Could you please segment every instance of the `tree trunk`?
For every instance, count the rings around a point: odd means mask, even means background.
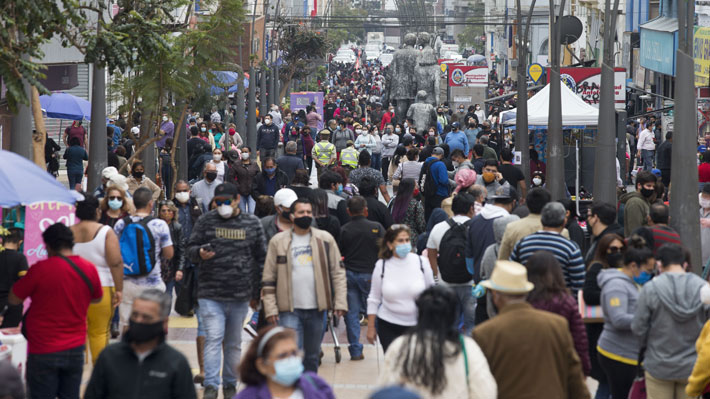
[[[173,170],[171,182],[165,182],[166,185],[169,184],[171,185],[167,187],[174,187],[178,177],[177,169],[178,170],[175,160],[176,150],[177,150],[181,132],[184,130],[184,121],[186,114],[187,106],[187,102],[183,106],[180,117],[179,122],[174,131],[173,141],[173,145],[171,151],[171,156],[170,161],[172,170]],[[180,151],[187,151],[186,145],[185,148],[180,147]]]
[[[32,136],[33,159],[34,163],[44,170],[46,170],[46,164],[44,155],[44,151],[46,140],[46,130],[42,114],[38,90],[35,86],[31,86],[31,101],[33,117],[35,122],[35,131]]]

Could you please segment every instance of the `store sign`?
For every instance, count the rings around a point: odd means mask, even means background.
[[[560,69],[561,79],[563,83],[586,102],[598,108],[600,99],[601,68],[563,68]],[[616,109],[622,109],[625,107],[626,95],[626,77],[624,68],[615,68],[614,85],[614,99]],[[549,72],[547,79],[549,83]]]
[[[486,87],[488,83],[489,68],[485,66],[450,66],[448,75],[449,81],[449,86],[454,87]]]
[[[26,207],[25,216],[24,253],[30,266],[37,262],[47,258],[47,253],[45,245],[42,238],[42,233],[50,226],[56,223],[62,223],[68,226],[72,226],[78,222],[75,216],[75,206],[58,202],[37,202]]]
[[[705,87],[710,86],[710,28],[706,27],[695,27],[693,46],[694,61],[695,87]]]
[[[658,31],[650,29],[644,29],[642,25],[640,35],[640,62],[642,67],[668,75],[675,75],[675,53],[677,46],[674,33],[670,32]]]
[[[290,100],[290,108],[294,115],[300,110],[304,110],[313,103],[315,103],[317,113],[322,117],[324,116],[323,101],[324,96],[323,92],[297,92],[291,93]],[[318,130],[323,129],[324,125],[322,120],[318,122]],[[312,132],[314,138],[316,132]]]

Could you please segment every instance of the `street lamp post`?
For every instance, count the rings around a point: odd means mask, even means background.
[[[521,152],[521,167],[525,178],[524,183],[528,185],[530,181],[529,154],[528,120],[527,101],[527,68],[528,46],[528,38],[531,20],[536,0],[532,0],[523,32],[523,20],[520,0],[516,0],[517,11],[518,29],[517,35],[518,41],[518,56],[517,79],[517,86],[518,98],[516,114],[516,139],[515,146],[516,150]]]
[[[555,0],[550,0],[550,28],[549,51],[550,77],[548,126],[547,143],[547,160],[546,175],[547,186],[554,200],[565,198],[566,192],[566,186],[564,168],[561,101],[560,56],[561,31],[559,23],[564,12],[565,0],[561,0],[558,19],[556,24],[554,10]]]

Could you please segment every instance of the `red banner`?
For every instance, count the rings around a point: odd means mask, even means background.
[[[601,68],[583,67],[563,68],[560,69],[561,79],[569,88],[586,102],[591,105],[598,107],[600,98]],[[614,96],[616,108],[623,109],[625,105],[626,95],[626,77],[624,68],[615,68],[614,88],[615,94]],[[547,74],[549,80],[549,70]]]
[[[489,70],[487,66],[471,66],[449,65],[448,74],[449,86],[454,87],[464,86],[467,87],[479,87],[488,85],[488,74]]]

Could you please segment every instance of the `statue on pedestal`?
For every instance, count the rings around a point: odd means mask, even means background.
[[[389,69],[386,86],[388,91],[388,100],[395,104],[395,119],[399,122],[404,122],[404,116],[416,97],[417,87],[415,72],[419,51],[415,49],[417,39],[414,34],[409,33],[404,36],[404,47],[395,52],[391,63],[388,68]]]
[[[436,126],[436,122],[437,116],[435,107],[427,102],[428,93],[423,90],[417,91],[416,102],[410,106],[405,117],[412,119],[416,128],[418,134],[422,136],[426,136],[428,128],[432,126]]]
[[[427,93],[426,102],[434,106],[437,106],[440,88],[441,74],[436,54],[430,44],[430,36],[426,31],[419,34],[419,44],[422,48],[417,61],[417,65],[415,69],[415,73],[417,86],[417,92],[422,90]]]

